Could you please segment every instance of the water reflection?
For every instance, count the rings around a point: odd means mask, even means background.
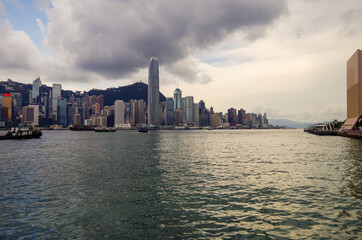
[[[48,132],[38,141],[21,141],[14,145],[0,145],[0,204],[0,236],[12,236],[20,238],[136,238],[209,238],[308,239],[358,238],[361,231],[361,141],[337,137],[320,137],[293,130],[269,131],[216,131],[153,131],[148,134],[126,131],[102,134],[92,133]]]

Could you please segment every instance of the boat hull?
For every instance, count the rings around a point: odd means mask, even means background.
[[[21,139],[25,139],[40,138],[42,136],[42,132],[40,131],[35,131],[31,134],[27,135],[17,135],[19,136],[8,135],[0,136],[0,140],[12,140]]]

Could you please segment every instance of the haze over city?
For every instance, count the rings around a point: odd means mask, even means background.
[[[29,1],[5,0],[0,2],[0,33],[3,38],[0,44],[0,81],[10,79],[29,84],[37,77],[41,77],[43,84],[61,83],[64,89],[79,90],[102,89],[130,84],[140,80],[147,83],[147,70],[149,57],[156,56],[160,64],[160,92],[171,97],[177,85],[185,95],[193,95],[196,101],[203,100],[217,111],[224,111],[231,107],[248,109],[252,112],[266,112],[270,118],[282,118],[305,122],[329,121],[336,118],[342,120],[346,119],[346,61],[361,45],[362,29],[358,26],[362,21],[362,2],[358,1],[202,1],[195,3],[191,1],[62,1]]]

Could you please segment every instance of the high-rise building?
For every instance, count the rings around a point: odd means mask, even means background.
[[[132,99],[132,100],[129,101],[129,122],[131,126],[135,126],[137,123],[137,115],[138,109],[137,109],[138,107],[137,100]]]
[[[358,117],[362,115],[362,52],[359,48],[351,57],[347,62],[347,119]]]
[[[213,127],[219,127],[221,123],[221,121],[220,117],[218,113],[213,113],[211,116],[211,124],[209,124]]]
[[[174,117],[174,102],[173,98],[167,98],[166,101],[166,119],[165,123],[168,125],[172,125],[173,124],[175,120]]]
[[[148,124],[153,125],[158,125],[159,123],[159,74],[158,59],[154,57],[153,56],[150,60],[149,65],[148,86]]]
[[[198,103],[194,103],[193,112],[194,110],[194,126],[198,127],[199,125],[199,105]]]
[[[138,111],[137,116],[137,124],[140,124],[141,125],[146,123],[146,113],[145,115],[146,107],[146,103],[143,99],[137,101],[138,107],[137,106]]]
[[[12,102],[14,110],[16,110],[16,112],[20,112],[22,109],[22,94],[18,92],[11,92]]]
[[[178,88],[176,88],[174,92],[174,109],[181,109],[182,107],[182,91]]]
[[[81,125],[81,115],[77,113],[73,115],[73,124],[76,125]]]
[[[199,125],[202,126],[209,126],[210,124],[210,115],[208,109],[207,109],[204,101],[202,99],[199,103]]]
[[[175,123],[176,125],[181,124],[182,120],[182,115],[181,117],[182,113],[181,115],[181,109],[175,109]]]
[[[232,126],[236,126],[237,122],[237,118],[236,109],[232,108],[228,109],[228,121],[231,127]]]
[[[33,104],[35,105],[30,105],[22,108],[23,117],[22,122],[26,124],[38,126],[39,124],[39,105]]]
[[[101,108],[99,103],[95,103],[94,106],[94,113],[95,115],[99,115],[101,111]]]
[[[57,121],[59,117],[58,116],[58,105],[59,99],[61,96],[61,84],[53,84],[52,91],[52,112],[53,118],[56,122]]]
[[[32,103],[36,104],[40,104],[41,96],[40,92],[40,88],[42,84],[40,78],[38,78],[33,81],[32,92]]]
[[[247,124],[246,119],[246,111],[244,109],[241,109],[239,110],[238,111],[237,123],[239,124],[245,125]]]
[[[182,98],[182,122],[187,123],[193,122],[194,120],[193,108],[194,106],[193,98],[192,96],[189,96]]]
[[[103,110],[104,106],[104,95],[102,94],[98,96],[97,97],[97,102],[100,106],[100,110]]]
[[[350,129],[354,127],[359,118],[362,114],[362,50],[358,49],[350,58],[347,62],[347,119],[341,128],[345,130]]]
[[[1,120],[7,122],[12,122],[12,98],[10,93],[3,93],[2,98],[1,119],[2,118]]]
[[[61,97],[57,99],[59,99],[58,110],[58,124],[62,125],[63,126],[67,126],[67,103],[65,98]]]
[[[116,125],[125,124],[125,116],[126,106],[123,100],[116,100],[114,104],[115,109],[114,122],[116,128],[118,126]]]

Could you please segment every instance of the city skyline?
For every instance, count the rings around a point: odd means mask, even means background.
[[[267,112],[271,118],[283,118],[303,122],[314,122],[346,119],[346,62],[356,50],[361,48],[360,41],[362,33],[358,25],[361,20],[359,13],[362,8],[362,3],[358,1],[339,2],[317,1],[310,2],[300,1],[244,1],[210,2],[210,13],[206,16],[203,12],[205,1],[195,5],[190,0],[179,3],[158,1],[150,5],[146,2],[129,3],[123,2],[111,4],[99,1],[92,3],[64,1],[1,1],[0,5],[1,33],[4,38],[0,46],[0,80],[12,79],[16,81],[27,83],[39,76],[44,84],[59,83],[66,89],[87,91],[93,88],[106,88],[126,85],[140,80],[147,82],[147,68],[143,62],[155,55],[160,61],[160,91],[171,97],[177,83],[184,92],[210,103],[218,111],[224,111],[236,104],[254,112]],[[97,8],[100,16],[109,16],[95,19],[85,13]],[[153,9],[153,13],[145,14],[149,9]],[[115,27],[114,22],[120,23]]]

